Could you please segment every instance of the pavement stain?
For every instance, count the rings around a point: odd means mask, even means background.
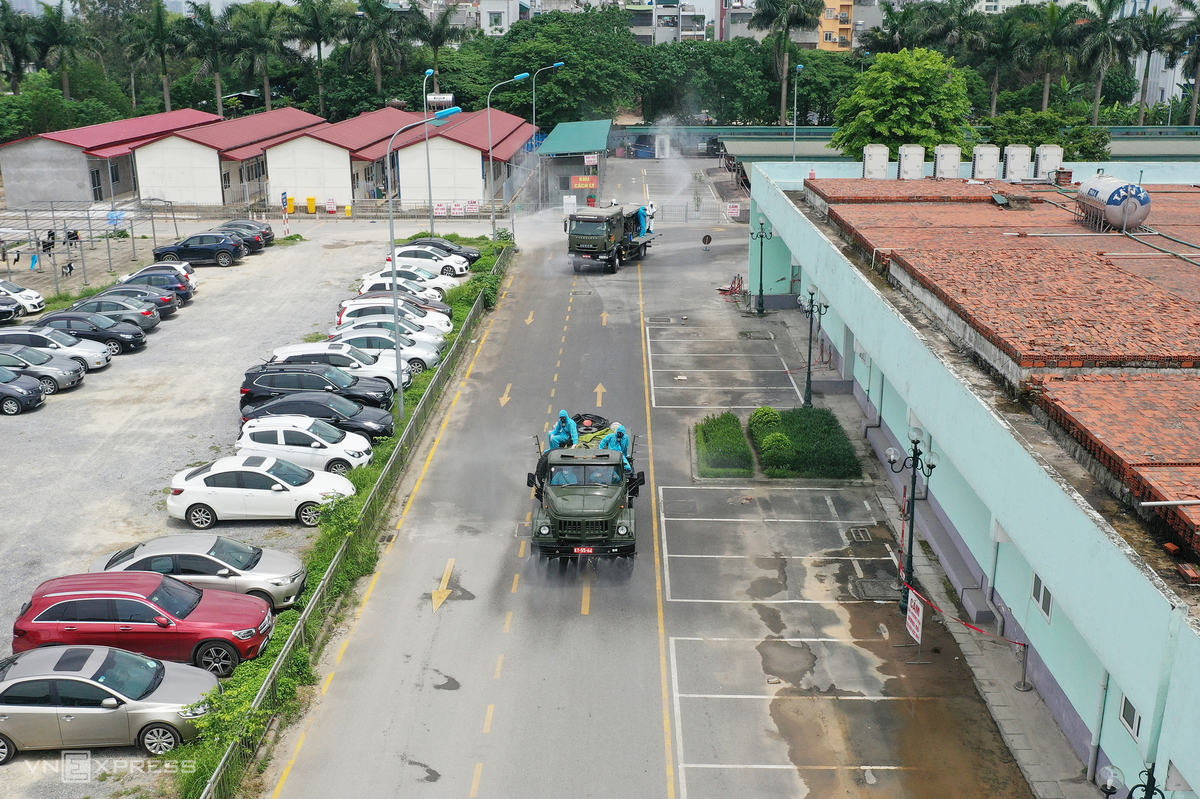
[[[461,689],[461,683],[454,678],[440,671],[434,670],[434,672],[444,678],[444,682],[440,684],[436,684],[431,687],[437,690],[447,690],[452,691]]]
[[[782,621],[782,613],[778,608],[760,604],[755,604],[751,606],[758,614],[760,619],[763,623],[773,634],[778,635],[782,633],[786,628],[786,624]]]
[[[441,774],[426,764],[416,761],[408,760],[408,764],[425,770],[425,775],[419,778],[419,781],[430,783],[440,780]]]
[[[793,644],[776,638],[766,638],[755,647],[761,657],[763,673],[776,677],[796,688],[801,688],[807,675],[811,673],[816,663],[816,657],[808,643]]]
[[[753,558],[752,561],[757,568],[767,571],[775,571],[776,577],[759,577],[752,581],[745,591],[746,595],[753,599],[766,599],[780,593],[787,591],[787,559],[777,552],[771,557],[763,557]]]

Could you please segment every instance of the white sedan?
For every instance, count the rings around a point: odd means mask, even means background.
[[[417,283],[444,293],[466,282],[462,279],[434,273],[421,267],[400,266],[395,268],[391,267],[364,274],[362,280],[364,284],[390,280],[394,276]]]
[[[0,280],[0,295],[11,297],[21,306],[21,315],[40,312],[45,308],[45,302],[43,296],[37,291],[25,288],[8,280]]]
[[[403,267],[422,267],[429,271],[448,276],[464,276],[469,274],[470,268],[466,259],[461,256],[447,253],[429,246],[408,244],[396,246],[394,257],[385,258],[389,265],[394,264]]]
[[[340,334],[352,331],[368,331],[381,328],[390,331],[396,331],[416,341],[425,341],[432,347],[440,351],[445,348],[445,333],[424,326],[406,317],[401,316],[395,319],[386,315],[379,316],[354,319],[344,325],[334,326],[329,329],[329,338],[334,338]]]
[[[402,278],[387,277],[370,280],[364,280],[359,288],[359,294],[383,291],[391,291],[393,282],[396,282],[398,291],[406,293],[426,301],[441,302],[445,292],[438,288]]]
[[[337,474],[311,471],[284,460],[256,455],[222,458],[200,467],[179,472],[172,478],[167,501],[167,510],[171,517],[184,520],[196,529],[208,529],[221,520],[248,519],[295,519],[306,527],[318,525],[321,505],[356,493],[353,484],[346,478]]]

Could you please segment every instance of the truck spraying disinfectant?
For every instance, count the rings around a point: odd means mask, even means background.
[[[596,266],[609,273],[616,273],[624,263],[634,258],[644,258],[652,240],[656,237],[653,228],[654,205],[635,207],[615,205],[615,201],[610,207],[583,209],[569,215],[565,223],[568,236],[568,259],[577,274],[585,266]]]

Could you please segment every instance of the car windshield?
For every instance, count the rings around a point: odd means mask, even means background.
[[[203,595],[201,591],[188,584],[165,575],[157,590],[147,598],[178,619],[184,619],[192,612],[199,603]]]
[[[412,339],[400,334],[397,334],[396,337],[397,342],[402,346],[406,347],[410,347],[415,346],[415,341]]]
[[[43,365],[51,360],[51,356],[33,349],[26,347],[18,352],[17,355],[35,365]]]
[[[213,546],[207,554],[237,569],[244,570],[252,569],[260,561],[262,554],[262,549],[238,541],[218,536]]]
[[[293,486],[304,485],[313,479],[314,473],[287,461],[277,460],[266,472]]]
[[[116,325],[116,322],[106,317],[96,314],[88,314],[87,320],[101,329],[108,329]]]
[[[337,413],[347,417],[351,417],[358,413],[362,406],[345,398],[334,395],[328,395],[325,400],[330,408]]]
[[[79,339],[57,329],[51,328],[47,328],[39,332],[47,338],[56,343],[62,346],[73,346],[79,343]]]
[[[127,549],[119,551],[112,556],[106,563],[105,567],[106,571],[120,564],[124,563],[132,559],[137,551],[144,545],[139,544]]]
[[[347,350],[352,357],[367,365],[372,365],[376,363],[376,358],[352,346]]]
[[[605,223],[601,222],[577,220],[571,220],[571,233],[581,235],[596,236],[600,236],[604,235],[605,229]]]
[[[415,267],[412,271],[416,273],[422,277],[426,279],[433,279],[437,276],[435,274],[429,271],[419,267]]]
[[[7,280],[0,280],[0,288],[2,288],[6,291],[16,293],[24,292],[25,289]]]
[[[4,367],[0,366],[0,383],[8,383],[17,379],[18,375]]]
[[[151,694],[160,685],[166,668],[160,661],[118,649],[110,649],[99,669],[91,678],[95,682],[100,683],[129,698],[140,699]]]
[[[339,443],[345,438],[346,433],[335,428],[322,420],[313,420],[312,425],[308,428],[308,432],[312,433],[328,443]]]
[[[340,369],[332,367],[325,371],[325,376],[339,388],[345,389],[351,386],[356,382],[355,378]]]

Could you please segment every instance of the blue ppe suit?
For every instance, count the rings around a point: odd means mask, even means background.
[[[638,219],[640,227],[640,236],[644,236],[647,235],[647,231],[648,219],[647,210],[644,206],[639,208],[638,213]]]
[[[561,410],[555,427],[550,431],[549,442],[551,449],[561,448],[575,445],[578,441],[578,430],[577,425],[569,416],[566,410]]]
[[[632,471],[632,467],[628,457],[630,452],[631,442],[622,425],[616,425],[613,432],[605,436],[600,443],[599,448],[622,452],[623,457],[625,471]]]

